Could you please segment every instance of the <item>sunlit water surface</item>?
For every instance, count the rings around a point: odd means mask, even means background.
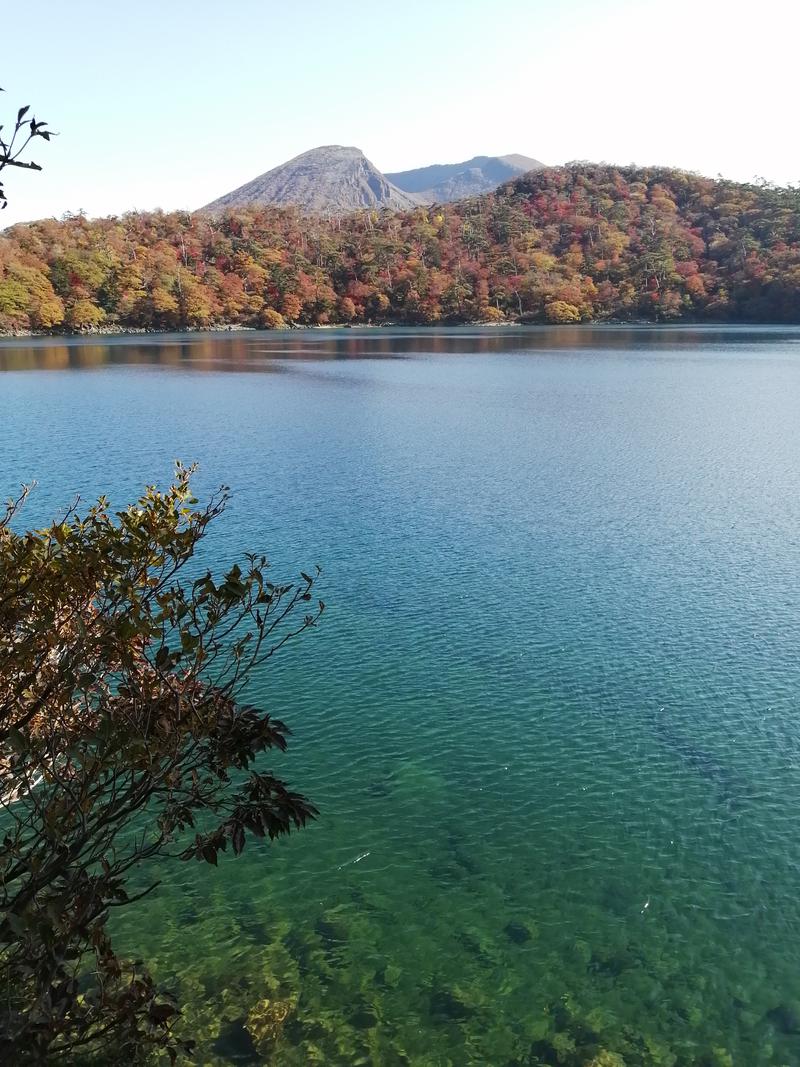
[[[4,343],[0,352],[0,481],[7,495],[24,479],[40,482],[27,514],[32,523],[54,516],[78,493],[126,504],[146,481],[167,481],[174,457],[200,461],[199,491],[227,482],[235,494],[206,551],[219,565],[246,549],[266,549],[281,578],[319,562],[328,609],[321,630],[300,640],[253,681],[251,697],[290,722],[295,734],[289,754],[270,763],[322,809],[314,828],[271,847],[252,845],[216,870],[197,864],[164,865],[162,888],[116,922],[117,943],[144,958],[183,1001],[201,1064],[354,1064],[717,1067],[800,1064],[800,331],[764,329],[561,329],[557,330],[343,331]]]

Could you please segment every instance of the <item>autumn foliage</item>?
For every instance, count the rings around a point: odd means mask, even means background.
[[[402,213],[361,213],[342,219],[305,218],[293,209],[252,208],[223,215],[151,212],[94,220],[79,215],[15,226],[0,234],[0,330],[79,331],[113,326],[167,329],[233,324],[271,328],[295,325],[392,322],[412,324],[521,321],[564,323],[611,319],[657,321],[686,320],[800,322],[800,190],[713,180],[674,170],[579,164],[532,173],[479,198]]]
[[[152,860],[195,860],[216,865],[222,854],[237,855],[254,839],[280,837],[315,817],[316,808],[272,774],[264,759],[285,749],[288,728],[264,709],[240,702],[248,677],[288,641],[315,626],[325,605],[311,599],[315,578],[303,573],[296,583],[271,583],[266,558],[250,554],[216,579],[210,572],[185,574],[208,527],[223,512],[229,496],[224,488],[202,507],[190,492],[191,470],[178,466],[173,484],[166,492],[150,487],[135,505],[114,513],[104,498],[81,517],[74,508],[51,526],[25,533],[15,530],[26,491],[0,515],[0,979],[0,1064],[76,1063],[86,1053],[96,1065],[141,1062],[153,1049],[163,1049],[172,1059],[189,1045],[172,1034],[179,1007],[155,984],[142,964],[116,955],[108,929],[109,914],[157,888],[156,880],[132,890],[129,876],[147,879]]]

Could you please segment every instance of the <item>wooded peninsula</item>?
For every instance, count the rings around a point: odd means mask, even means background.
[[[626,321],[800,322],[800,189],[715,180],[671,169],[575,164],[532,172],[477,198],[401,212],[360,212],[340,218],[309,217],[292,208],[242,208],[219,215],[207,212],[137,212],[97,220],[75,215],[15,225],[0,234],[0,331],[7,333],[200,328],[228,325],[274,328],[354,323],[417,325],[520,322],[564,323]]]

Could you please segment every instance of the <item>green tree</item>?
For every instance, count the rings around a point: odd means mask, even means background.
[[[256,762],[263,752],[286,748],[287,726],[240,699],[251,671],[295,636],[316,625],[325,605],[311,599],[315,579],[303,573],[296,583],[270,583],[266,558],[250,555],[216,579],[209,571],[187,580],[185,570],[210,524],[223,512],[228,496],[224,487],[200,508],[190,491],[191,470],[180,466],[168,491],[148,488],[136,505],[113,514],[104,498],[81,518],[75,509],[46,529],[20,533],[14,531],[26,490],[0,520],[0,866],[0,1062],[20,1064],[98,1052],[105,1062],[135,1061],[156,1046],[175,1056],[182,1046],[172,1034],[179,1007],[159,992],[145,970],[116,956],[106,928],[110,909],[135,903],[125,886],[131,869],[164,854],[216,864],[221,852],[241,853],[250,834],[271,839],[303,826],[317,810]]]

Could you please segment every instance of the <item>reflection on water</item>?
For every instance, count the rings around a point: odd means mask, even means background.
[[[556,327],[518,327],[434,329],[350,328],[280,331],[228,331],[221,333],[196,332],[183,334],[117,335],[97,339],[92,337],[13,339],[0,340],[0,371],[86,369],[114,365],[145,364],[189,369],[276,372],[274,361],[295,360],[390,359],[426,355],[556,352],[591,353],[596,346],[606,351],[690,350],[701,343],[706,350],[717,345],[729,353],[732,346],[751,346],[755,336],[786,345],[800,345],[798,331],[783,327],[718,327],[708,326],[663,328],[619,326],[564,326]]]
[[[323,811],[315,827],[271,848],[249,844],[243,856],[210,872],[198,864],[162,866],[160,889],[115,922],[116,936],[182,998],[201,1064],[548,1067],[796,1067],[800,1062],[800,536],[800,330],[583,328],[350,330],[3,343],[0,366],[53,372],[0,375],[0,478],[9,493],[23,478],[40,481],[26,514],[43,521],[80,493],[125,503],[144,481],[167,477],[173,457],[202,461],[198,489],[229,483],[234,500],[206,549],[213,564],[246,549],[267,549],[279,574],[319,561],[329,610],[323,627],[255,677],[249,697],[289,721],[296,735],[277,767]]]

